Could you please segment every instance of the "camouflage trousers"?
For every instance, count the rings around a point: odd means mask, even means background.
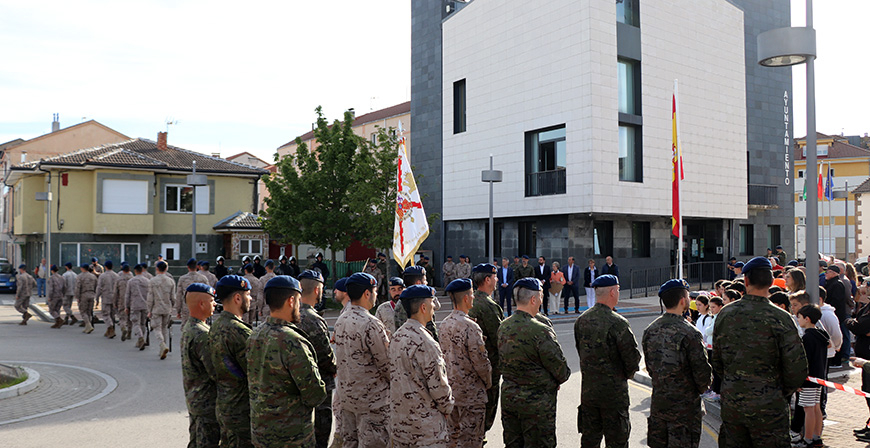
[[[672,421],[668,421],[652,416],[648,418],[648,428],[647,443],[650,448],[698,448],[701,435],[701,419],[692,417],[688,418],[682,418]]]
[[[79,311],[86,326],[92,324],[95,299],[93,298],[78,298],[78,305]]]
[[[220,427],[215,416],[199,416],[189,415],[189,431],[190,439],[187,448],[217,448],[220,440]]]
[[[393,448],[424,448],[419,445],[403,444],[403,443],[393,442],[391,446]],[[445,443],[437,443],[433,444],[426,444],[425,448],[448,448],[448,445]]]
[[[49,313],[51,317],[56,319],[60,317],[61,313],[60,313],[63,302],[63,296],[58,297],[49,297],[48,299]]]
[[[488,400],[485,407],[485,431],[490,430],[494,424],[498,406],[500,394],[500,374],[494,373],[492,377],[492,387],[487,390],[487,398]]]
[[[132,327],[132,334],[134,339],[145,338],[146,328],[147,311],[143,310],[137,310],[133,311],[130,311],[130,319]]]
[[[603,408],[582,404],[582,427],[581,448],[599,448],[603,437],[608,448],[627,448],[631,426],[627,408]]]
[[[220,448],[252,448],[251,431],[250,424],[246,425],[239,425],[238,422],[243,421],[249,423],[249,419],[242,416],[236,418],[230,417],[225,417],[220,425]],[[232,425],[227,425],[227,421],[232,422]]]
[[[377,410],[357,413],[344,409],[341,410],[341,432],[344,448],[386,448],[390,446],[390,435],[388,426],[389,416],[389,405]]]
[[[181,317],[180,318],[181,324],[181,328],[183,328],[189,317],[189,310],[185,302],[181,304],[180,313]]]
[[[114,327],[117,318],[114,303],[109,303],[104,300],[101,310],[101,314],[104,321],[108,326]]]
[[[14,306],[15,310],[23,315],[28,312],[30,304],[30,296],[26,297],[16,297]]]
[[[555,424],[556,418],[555,411],[548,414],[520,414],[511,410],[506,410],[503,405],[501,414],[503,429],[503,440],[505,448],[522,448],[527,447],[556,448],[556,429]]]
[[[171,315],[167,314],[152,314],[151,319],[151,329],[155,334],[156,340],[161,348],[168,347],[169,337],[169,326],[171,318]]]
[[[439,341],[438,336],[437,330],[436,326],[434,322],[430,320],[430,321],[426,323],[426,329],[428,330],[435,340],[437,342]]]
[[[454,406],[452,413],[448,416],[447,420],[449,435],[449,446],[452,448],[479,448],[483,446],[483,439],[485,435],[484,422],[485,424],[486,407],[484,403],[479,405],[463,406]]]
[[[327,393],[326,399],[314,409],[314,430],[316,445],[317,448],[328,448],[329,439],[332,429],[333,412],[332,407],[332,399],[333,391],[329,390]]]
[[[73,316],[72,308],[71,307],[73,302],[74,296],[72,295],[66,295],[63,297],[62,306],[67,318],[68,317]]]
[[[721,413],[722,423],[719,436],[719,446],[724,448],[753,447],[778,448],[786,448],[790,447],[789,433],[788,408],[784,405],[781,413],[756,413],[740,412],[727,404],[723,403]]]
[[[342,428],[341,411],[341,406],[338,386],[336,389],[332,391],[332,402],[333,422],[334,430],[333,441],[329,448],[343,448]]]

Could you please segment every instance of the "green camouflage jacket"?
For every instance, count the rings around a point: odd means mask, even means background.
[[[300,312],[300,321],[297,327],[305,333],[303,333],[314,348],[315,353],[320,376],[326,386],[327,391],[334,390],[335,386],[336,363],[333,351],[329,341],[329,334],[328,327],[324,318],[317,313],[312,306],[302,302]]]
[[[214,371],[209,348],[209,326],[197,318],[190,317],[182,329],[181,350],[181,359],[184,391],[189,415],[215,417],[216,386],[214,380]]]
[[[212,323],[209,333],[209,340],[217,387],[217,397],[216,406],[218,418],[222,425],[226,422],[243,426],[249,424],[249,401],[247,377],[246,346],[248,338],[252,332],[251,327],[229,311],[222,311]]]
[[[501,324],[503,320],[504,313],[501,307],[492,300],[491,296],[479,290],[475,290],[473,305],[471,309],[468,313],[468,317],[475,321],[481,329],[483,334],[485,346],[490,363],[492,367],[492,385],[497,387],[501,372],[499,362],[498,333]]]

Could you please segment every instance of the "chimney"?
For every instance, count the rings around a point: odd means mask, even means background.
[[[349,108],[348,110],[350,113],[352,118],[354,119],[356,118],[355,113],[355,108]]]
[[[162,151],[166,151],[168,149],[167,144],[167,132],[158,132],[157,143],[157,148]]]
[[[26,163],[27,159],[27,153],[26,151],[22,151],[21,156],[21,162],[22,164]]]
[[[220,158],[220,152],[212,152],[212,157],[219,158]]]
[[[59,115],[59,114],[55,113],[57,114],[53,114],[52,131],[50,132],[56,132],[60,130]]]

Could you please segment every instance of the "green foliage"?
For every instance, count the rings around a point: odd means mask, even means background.
[[[357,189],[353,196],[354,210],[361,211],[354,219],[354,231],[360,241],[366,246],[380,249],[392,247],[392,242],[397,192],[397,167],[399,140],[394,134],[394,128],[378,128],[376,145],[367,140],[359,151],[358,156],[361,169],[357,169]]]

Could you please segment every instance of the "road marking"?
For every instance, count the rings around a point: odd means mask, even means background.
[[[707,422],[702,421],[702,427],[714,441],[718,444],[718,434],[711,428]],[[632,387],[645,392],[651,395],[652,389],[646,386],[641,384],[634,381],[628,381],[628,384]]]

